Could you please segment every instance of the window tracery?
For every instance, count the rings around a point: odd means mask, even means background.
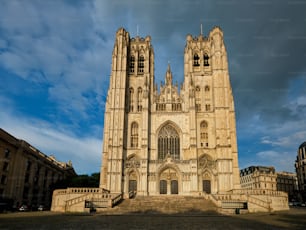
[[[200,125],[200,139],[201,147],[208,147],[208,125],[206,121],[202,121]]]
[[[138,64],[138,73],[143,73],[144,71],[144,58],[142,55],[139,57]]]
[[[129,70],[130,68],[130,73],[134,73],[135,67],[135,58],[136,57],[132,56],[130,58],[130,64],[129,68],[130,66]]]
[[[193,65],[196,66],[200,66],[199,61],[200,58],[199,57],[197,53],[195,54],[194,55],[193,61],[194,61]]]
[[[179,159],[180,157],[180,139],[178,134],[176,130],[169,124],[168,124],[161,129],[158,136],[158,159],[165,159],[168,154],[173,158],[175,159]]]
[[[138,88],[137,99],[137,111],[142,111],[142,88],[140,87]]]
[[[201,91],[199,86],[196,86],[195,91],[196,107],[195,105],[196,111],[201,111]]]
[[[130,88],[129,91],[129,111],[132,112],[133,112],[133,100],[134,92],[133,88]]]
[[[207,53],[205,53],[204,56],[204,66],[209,66],[209,57]]]
[[[138,146],[138,124],[135,122],[133,122],[131,126],[131,147],[133,148],[137,148]]]

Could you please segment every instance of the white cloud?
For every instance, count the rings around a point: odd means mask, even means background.
[[[295,156],[296,158],[295,152],[278,152],[273,150],[269,150],[267,151],[263,151],[256,153],[256,158],[252,160],[254,160],[254,162],[257,162],[257,165],[269,166],[273,166],[275,167],[277,171],[285,171],[294,172],[294,166]]]
[[[88,90],[94,91],[98,95],[102,95],[102,88],[106,86],[109,78],[102,78],[110,68],[111,50],[112,45],[105,43],[105,38],[101,37],[102,30],[99,34],[93,29],[98,27],[92,19],[91,14],[93,10],[92,5],[88,2],[80,2],[76,5],[67,3],[60,1],[52,1],[52,3],[41,1],[31,1],[26,3],[22,1],[9,1],[4,4],[0,10],[1,17],[0,26],[4,32],[0,34],[1,44],[5,44],[9,43],[9,47],[0,56],[0,63],[4,68],[30,82],[39,82],[49,85],[49,89],[46,89],[50,100],[56,103],[58,109],[67,113],[66,115],[81,114],[84,118],[91,103],[97,103],[101,100],[98,97],[89,99],[84,96]],[[97,88],[97,81],[101,86]]]
[[[77,173],[84,174],[96,172],[100,171],[102,140],[89,134],[84,137],[78,137],[68,130],[64,130],[64,126],[49,123],[45,121],[23,117],[23,118],[18,117],[8,109],[4,112],[0,111],[0,127],[19,139],[23,139],[24,140],[47,155],[53,154],[60,161],[68,162],[68,160],[72,160],[73,165]]]

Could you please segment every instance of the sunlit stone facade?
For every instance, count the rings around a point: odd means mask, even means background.
[[[122,192],[126,194],[132,190],[142,195],[176,194],[187,195],[197,194],[204,192],[214,194],[240,188],[236,134],[234,101],[229,76],[227,54],[223,39],[223,33],[219,27],[214,27],[206,37],[201,34],[197,37],[187,36],[184,52],[184,80],[180,87],[172,82],[174,77],[169,64],[165,74],[165,82],[159,87],[155,84],[154,75],[154,52],[150,37],[141,38],[139,37],[131,38],[128,32],[121,27],[117,32],[112,57],[112,68],[105,112],[103,148],[103,155],[100,187],[115,192]]]
[[[276,182],[277,175],[275,171],[275,168],[271,166],[270,167],[264,166],[250,166],[250,167],[240,170],[240,174],[241,188],[244,189],[265,189],[275,191],[277,190],[277,180]]]
[[[286,193],[266,188],[250,189],[241,189],[238,162],[234,104],[228,69],[227,55],[223,39],[223,33],[219,27],[214,27],[206,38],[202,34],[197,37],[187,36],[184,52],[184,79],[180,87],[173,83],[173,75],[169,64],[165,73],[165,80],[159,87],[155,84],[154,67],[154,54],[150,36],[131,38],[128,32],[122,28],[117,31],[112,56],[112,66],[109,86],[106,103],[104,121],[104,132],[100,184],[100,188],[71,188],[53,191],[52,211],[69,212],[78,212],[94,210],[102,212],[116,205],[123,199],[132,199],[136,196],[139,202],[151,203],[150,210],[154,209],[157,204],[153,198],[175,200],[186,196],[190,199],[197,199],[210,200],[221,212],[232,213],[237,209],[252,212],[263,211],[284,210],[288,209],[288,197]],[[134,211],[139,209],[141,205],[134,205]],[[185,205],[190,206],[189,201],[185,201]],[[183,211],[178,208],[177,212]]]

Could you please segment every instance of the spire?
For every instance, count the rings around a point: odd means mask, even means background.
[[[172,75],[170,66],[170,62],[168,62],[168,65],[166,75],[166,85],[172,85]]]
[[[203,31],[202,22],[200,25],[200,35],[202,36],[203,35]]]

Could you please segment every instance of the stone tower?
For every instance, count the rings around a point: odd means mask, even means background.
[[[105,111],[103,150],[100,187],[115,192],[122,192],[126,194],[132,190],[141,195],[178,194],[185,195],[197,195],[201,193],[218,193],[240,188],[236,134],[234,102],[229,78],[227,56],[223,40],[223,33],[219,27],[214,27],[207,38],[202,35],[194,38],[190,35],[187,36],[184,54],[184,80],[180,89],[172,83],[173,75],[169,64],[165,76],[165,83],[158,87],[154,82],[154,54],[150,37],[142,38],[130,38],[129,33],[122,28],[117,31],[112,58],[112,70]]]

